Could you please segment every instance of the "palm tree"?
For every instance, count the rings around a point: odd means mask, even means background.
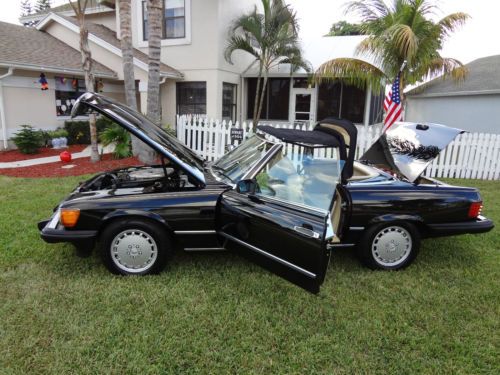
[[[88,30],[85,23],[85,12],[89,4],[93,0],[75,0],[69,2],[75,14],[79,24],[80,30],[80,48],[82,59],[82,68],[84,72],[85,79],[86,91],[95,92],[95,81],[93,73],[93,62],[88,40]],[[96,117],[94,113],[89,114],[89,122],[91,141],[91,161],[95,162],[99,161],[99,157],[97,140]]]
[[[127,105],[137,111],[137,103],[135,81],[133,58],[132,33],[131,30],[131,0],[120,0],[119,3],[120,29],[121,39],[122,61],[124,77],[125,94]],[[132,135],[132,149],[134,156],[137,156],[141,162],[145,163],[149,162],[149,151],[146,145],[136,137]]]
[[[438,75],[446,76],[450,75],[457,80],[465,79],[467,71],[461,62],[455,59],[442,57],[439,52],[443,46],[444,40],[470,17],[466,14],[461,12],[450,14],[436,22],[428,17],[438,10],[433,0],[392,0],[389,6],[384,0],[359,0],[350,2],[347,6],[346,11],[358,14],[362,19],[361,30],[369,36],[358,45],[356,50],[357,54],[371,57],[374,64],[355,58],[340,58],[327,61],[318,68],[314,76],[315,82],[321,82],[326,80],[341,79],[347,83],[363,88],[371,86],[375,90],[381,89],[387,82],[391,82],[395,79],[404,63],[406,67],[400,74],[401,88]]]
[[[257,6],[250,12],[239,17],[233,22],[225,51],[225,59],[231,64],[233,51],[240,50],[246,52],[254,57],[254,64],[258,63],[259,69],[253,115],[253,123],[258,124],[262,110],[264,95],[267,85],[270,69],[280,64],[290,64],[293,71],[302,68],[309,72],[310,65],[302,56],[298,38],[298,24],[295,12],[282,0],[261,0],[263,8],[263,13],[259,13]]]
[[[162,26],[162,0],[147,0],[148,24],[148,52],[149,56],[148,69],[148,81],[147,104],[147,115],[152,121],[158,125],[160,125],[161,120],[160,115],[160,102],[159,98],[160,94],[160,68],[161,48]]]

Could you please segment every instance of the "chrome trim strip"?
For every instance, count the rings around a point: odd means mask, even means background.
[[[201,251],[227,251],[227,249],[223,248],[219,248],[215,247],[213,248],[184,248],[184,251],[192,252]]]
[[[60,210],[59,208],[51,219],[49,223],[47,224],[45,228],[50,229],[56,229],[57,226],[59,222],[60,216]]]
[[[223,232],[219,232],[219,234],[226,238],[246,247],[249,249],[254,251],[272,260],[276,261],[281,264],[291,268],[298,272],[311,278],[316,278],[317,275],[298,266],[283,259],[256,247],[241,240],[228,234]]]
[[[338,248],[348,247],[352,247],[356,245],[354,244],[347,243],[343,244],[342,243],[340,244],[329,244],[328,246],[329,248],[333,248],[340,247]]]
[[[242,176],[241,180],[254,178],[255,176],[264,166],[283,146],[280,144],[275,143],[263,157],[254,164],[244,176]],[[266,140],[266,142],[273,143],[271,142],[270,142]]]
[[[264,201],[268,201],[271,203],[279,204],[284,205],[306,209],[310,211],[324,215],[328,214],[329,211],[316,207],[311,206],[304,204],[289,201],[274,197],[270,196],[263,195],[259,195],[255,195],[260,199]]]
[[[182,231],[174,231],[175,234],[184,235],[195,235],[212,234],[216,234],[216,231],[214,230],[188,230],[184,231],[180,230]]]
[[[353,226],[348,228],[350,229],[348,230],[359,231],[366,229],[364,228],[366,227],[358,226]]]

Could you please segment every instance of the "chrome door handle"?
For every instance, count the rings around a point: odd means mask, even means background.
[[[294,229],[297,232],[308,237],[314,238],[317,239],[320,237],[319,233],[316,232],[310,229],[299,226],[294,226],[293,230]]]

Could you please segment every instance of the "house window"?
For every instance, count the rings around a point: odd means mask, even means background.
[[[289,114],[290,78],[270,78],[264,93],[264,99],[261,114],[261,119],[266,120],[288,120]],[[257,78],[249,78],[247,81],[247,99],[247,117],[252,118],[253,116],[255,99],[256,95]],[[261,84],[264,83],[262,79]]]
[[[186,29],[185,24],[186,23],[185,16],[185,0],[163,0],[162,23],[162,39],[171,39],[184,38]],[[148,40],[148,24],[147,5],[147,1],[142,1],[142,17],[143,39]]]
[[[317,119],[321,120],[327,117],[335,117],[347,119],[355,123],[362,123],[364,118],[365,100],[365,91],[350,85],[338,81],[319,85],[317,115]]]
[[[73,106],[76,100],[81,95],[86,91],[85,82],[83,79],[60,77],[56,76],[55,79],[56,115],[59,116],[70,116]]]
[[[227,83],[223,82],[222,99],[222,115],[223,119],[230,120],[234,122],[236,120],[237,96],[237,85],[235,84]]]
[[[186,114],[206,114],[206,82],[179,82],[176,84],[177,100],[177,114],[181,115]]]

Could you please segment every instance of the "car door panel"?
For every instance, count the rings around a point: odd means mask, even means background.
[[[305,208],[299,209],[294,205],[263,197],[258,197],[239,193],[234,190],[224,192],[219,201],[217,211],[217,225],[219,233],[225,242],[225,247],[232,249],[258,264],[309,291],[317,293],[324,279],[330,255],[326,248],[325,239],[327,213]]]

